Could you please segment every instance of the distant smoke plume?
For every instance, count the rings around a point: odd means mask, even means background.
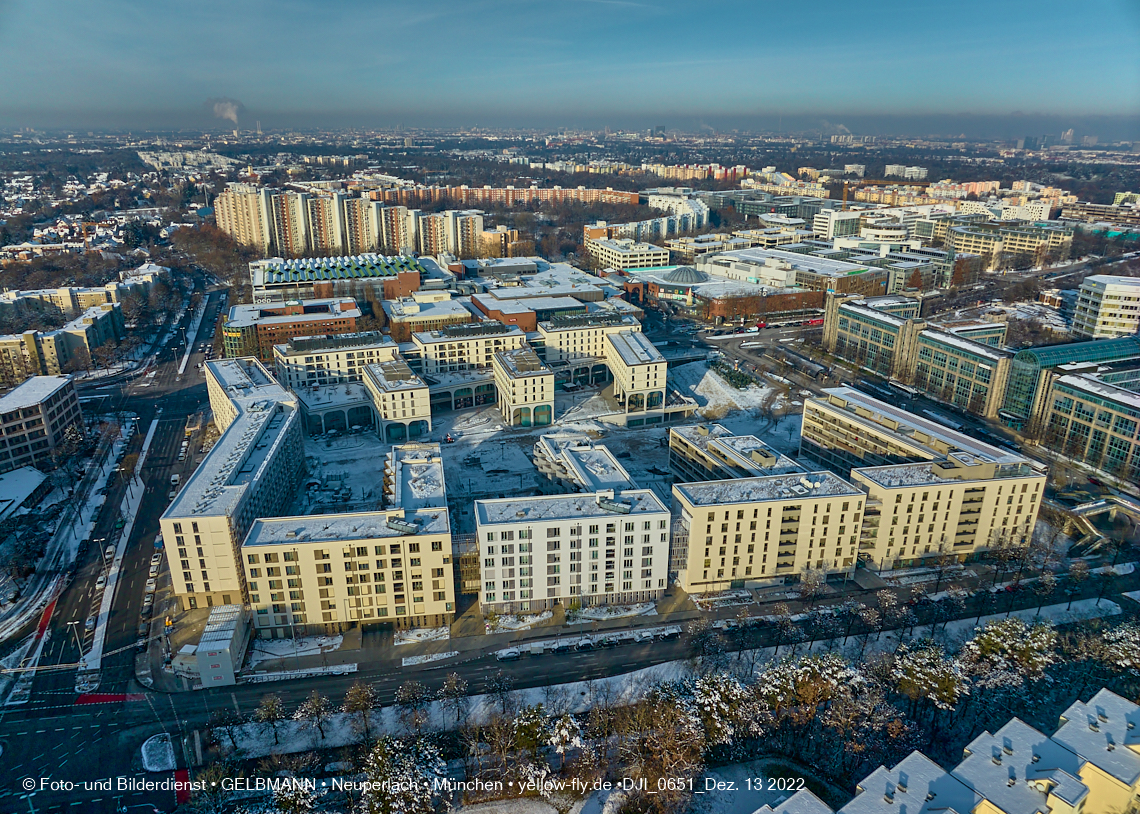
[[[837,130],[842,134],[846,134],[850,135],[851,131],[843,124],[837,124]]]
[[[208,108],[212,107],[213,115],[217,118],[232,121],[236,128],[239,123],[239,116],[244,113],[245,107],[240,101],[229,98],[209,99],[206,104]]]

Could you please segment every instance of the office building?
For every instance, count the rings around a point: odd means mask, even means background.
[[[1073,333],[1078,336],[1099,339],[1135,335],[1140,327],[1140,278],[1105,275],[1092,275],[1084,279],[1080,286],[1073,319]]]
[[[554,398],[554,374],[528,345],[522,345],[514,349],[495,352],[491,357],[499,409],[505,421],[511,426],[546,426],[552,423]]]
[[[450,293],[445,291],[423,291],[398,299],[386,300],[380,304],[383,320],[393,340],[397,342],[409,342],[414,333],[441,330],[446,327],[468,323],[473,320],[473,312],[460,300],[450,299]]]
[[[623,331],[606,334],[604,338],[607,364],[614,378],[613,395],[626,414],[661,411],[664,407],[667,363],[655,346],[641,331]]]
[[[55,376],[32,376],[0,398],[0,472],[6,472],[28,466],[49,468],[53,451],[70,438],[81,439],[83,435],[83,419],[76,391],[70,378]]]
[[[298,337],[327,334],[333,335],[355,333],[358,321],[362,314],[355,300],[348,298],[329,298],[286,302],[278,304],[241,304],[232,306],[222,327],[225,356],[232,358],[253,356],[264,362],[272,362],[274,358],[274,347]]]
[[[816,213],[812,221],[812,231],[819,237],[826,240],[831,240],[838,237],[858,235],[860,230],[860,224],[862,213],[857,211],[844,211],[833,209],[824,209]]]
[[[584,249],[598,267],[619,270],[639,269],[660,267],[669,265],[670,256],[668,249],[647,243],[637,242],[631,239],[604,239],[598,240],[588,239]]]
[[[1123,202],[1110,205],[1085,202],[1069,203],[1064,206],[1060,215],[1061,220],[1076,221],[1088,223],[1100,223],[1131,227],[1140,226],[1140,207],[1134,203]]]
[[[1013,354],[1006,350],[976,341],[949,330],[940,330],[913,316],[902,317],[874,307],[880,302],[875,298],[860,299],[829,295],[824,315],[823,346],[829,352],[882,376],[899,380],[936,398],[987,418],[996,418],[1002,408]]]
[[[168,556],[173,590],[183,609],[251,602],[239,548],[255,519],[279,515],[293,497],[305,472],[300,411],[296,399],[276,382],[262,364],[254,359],[230,359],[205,363],[207,389],[215,423],[222,435],[198,468],[188,476],[159,521]]]
[[[559,602],[567,607],[656,601],[666,590],[669,573],[670,513],[651,490],[606,490],[592,493],[475,501],[476,530],[482,567],[480,601],[483,612],[509,613],[544,610]]]
[[[285,260],[280,257],[251,262],[249,266],[254,303],[278,303],[288,301],[326,298],[342,296],[365,300],[396,299],[410,295],[420,288],[421,277],[439,269],[430,259],[401,256],[386,257],[378,254],[364,254],[355,256],[325,257]]]
[[[780,249],[753,248],[723,253],[697,259],[696,269],[716,277],[778,288],[794,288],[809,291],[834,292],[874,296],[890,294],[891,270],[833,258],[799,253],[786,248]]]

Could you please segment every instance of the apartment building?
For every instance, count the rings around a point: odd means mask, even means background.
[[[381,304],[384,321],[393,339],[398,342],[410,341],[414,333],[440,330],[448,326],[470,323],[473,318],[472,311],[459,300],[450,299],[450,293],[443,291],[423,291],[395,300],[386,300]]]
[[[542,436],[535,445],[533,451],[533,460],[537,469],[562,491],[592,493],[608,490],[638,489],[637,484],[608,448],[585,437],[558,436]]]
[[[215,197],[214,206],[216,222],[219,228],[241,245],[255,248],[265,255],[278,243],[270,219],[270,190],[246,184],[230,184],[225,191]]]
[[[511,426],[548,426],[553,421],[554,391],[554,375],[552,370],[546,366],[530,346],[524,344],[514,349],[495,352],[492,356],[492,362],[498,406],[505,420]]]
[[[399,628],[447,625],[453,620],[455,607],[451,538],[442,461],[438,444],[407,444],[394,446],[384,460],[384,491],[387,507],[383,511],[256,519],[241,547],[255,625],[265,638],[282,638],[316,632],[337,633],[351,626],[389,623]]]
[[[1079,336],[1099,339],[1135,335],[1140,327],[1140,278],[1105,275],[1093,275],[1084,279],[1080,286],[1073,319],[1073,333]]]
[[[1104,223],[1122,226],[1140,226],[1140,206],[1124,202],[1111,205],[1085,202],[1078,202],[1065,205],[1060,216],[1062,220],[1076,221],[1090,223]]]
[[[830,472],[814,472],[673,484],[673,567],[683,588],[690,593],[715,592],[743,586],[746,580],[798,576],[807,568],[849,572],[855,569],[865,495],[852,484]]]
[[[823,345],[829,352],[880,375],[897,379],[941,400],[987,418],[995,418],[1003,407],[1013,354],[1001,348],[977,341],[950,330],[940,330],[913,316],[903,317],[875,307],[881,302],[889,304],[894,300],[861,299],[829,295],[825,307]]]
[[[979,222],[968,225],[957,225],[949,226],[946,237],[946,247],[950,250],[980,255],[983,259],[985,270],[989,271],[1020,267],[1041,266],[1051,258],[1062,259],[1067,258],[1071,249],[1073,230],[1059,225],[1025,223],[1018,221],[995,221],[987,223]]]
[[[51,461],[52,452],[66,440],[71,427],[81,438],[83,431],[83,419],[76,391],[70,378],[55,376],[32,376],[0,398],[0,472],[6,472],[27,466],[47,468]]]
[[[653,343],[640,331],[623,331],[605,334],[606,361],[614,380],[613,395],[626,414],[660,411],[664,408],[667,364],[664,358]]]
[[[856,796],[836,814],[870,814],[892,810],[921,812],[948,811],[976,814],[1070,814],[1129,811],[1140,791],[1140,758],[1132,745],[1140,707],[1106,689],[1101,689],[1086,702],[1078,700],[1065,710],[1052,737],[1014,717],[993,732],[983,731],[963,749],[962,760],[947,770],[916,750],[890,769],[884,765],[856,784]],[[831,809],[805,789],[794,794],[775,808],[761,807],[760,814],[833,814]]]
[[[376,191],[372,194],[388,203],[410,205],[442,201],[456,201],[466,205],[484,206],[497,205],[509,208],[536,205],[558,205],[572,203],[605,203],[638,205],[639,193],[607,189],[565,188],[558,186],[547,188],[515,188],[469,187],[465,185],[456,187],[424,186],[390,188]]]
[[[585,250],[599,267],[623,270],[660,267],[669,265],[670,260],[669,250],[652,244],[638,242],[631,239],[608,239],[598,240],[588,239],[585,243]]]
[[[725,480],[779,474],[803,473],[802,467],[754,436],[738,436],[719,424],[699,424],[672,428],[669,431],[669,464],[675,482],[691,482]]]
[[[480,602],[483,612],[509,613],[544,610],[556,604],[586,606],[655,601],[666,591],[669,572],[670,513],[651,490],[607,490],[593,493],[475,501],[476,528],[482,571]]]
[[[584,315],[557,315],[546,321],[538,323],[537,329],[542,338],[546,361],[550,363],[565,361],[569,362],[606,358],[607,348],[605,338],[609,334],[627,331],[641,331],[641,323],[635,317],[618,313],[593,313]]]
[[[207,389],[216,424],[222,435],[198,468],[189,475],[159,521],[167,552],[173,589],[183,609],[250,603],[240,546],[256,518],[278,516],[293,498],[304,474],[304,457],[300,411],[295,398],[277,383],[259,361],[247,358],[209,361],[205,366]]]
[[[391,338],[378,332],[362,332],[341,334],[297,336],[273,347],[274,367],[278,381],[288,389],[296,391],[305,388],[362,381],[364,367],[369,364],[393,360],[398,354],[398,347]]]
[[[49,331],[28,331],[18,334],[0,336],[0,376],[16,383],[29,376],[56,375],[94,367],[92,352],[106,344],[120,340],[126,335],[121,307],[118,303],[105,303],[89,308],[61,328]]]
[[[222,327],[225,356],[232,358],[254,356],[263,362],[273,362],[274,348],[297,337],[314,335],[355,333],[358,319],[363,315],[355,300],[348,298],[329,298],[286,302],[279,304],[241,304],[232,306]]]
[[[859,555],[880,570],[921,564],[926,558],[952,556],[962,561],[988,550],[1028,543],[1040,508],[1047,473],[1043,466],[1019,454],[989,445],[846,387],[825,390],[823,396],[805,401],[800,454],[848,477],[867,497],[859,543]]]
[[[475,257],[481,253],[481,240],[484,229],[482,212],[478,210],[448,210],[444,212],[431,214],[420,214],[416,223],[416,229],[419,253],[432,256],[448,253],[461,257]]]
[[[857,236],[860,232],[862,212],[856,211],[844,211],[833,209],[823,209],[814,215],[812,222],[812,231],[819,237],[826,240],[832,240],[838,237],[851,236]]]
[[[386,257],[378,254],[363,254],[354,256],[321,257],[286,260],[279,257],[251,262],[249,266],[254,303],[279,303],[294,300],[304,300],[342,296],[360,299],[396,299],[410,295],[419,289],[422,275],[430,274],[427,264],[435,265],[430,260],[401,256]]]
[[[368,364],[364,368],[363,382],[372,399],[381,439],[389,443],[400,443],[425,437],[431,432],[431,420],[430,401],[427,384],[413,372],[406,362],[399,358],[388,361]]]
[[[418,362],[419,369],[426,375],[433,376],[441,374],[492,369],[494,353],[516,350],[523,346],[527,335],[517,327],[492,321],[470,322],[443,327],[438,330],[416,332],[411,337],[416,350],[408,354],[410,360],[414,357]]]

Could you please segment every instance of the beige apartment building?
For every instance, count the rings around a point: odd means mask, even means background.
[[[779,453],[755,436],[737,436],[723,426],[716,424],[699,424],[669,428],[669,455],[670,469],[676,482],[710,481],[804,472],[803,468],[791,459]]]
[[[983,257],[984,268],[988,271],[1014,267],[1020,263],[1035,266],[1043,265],[1051,254],[1061,259],[1067,258],[1071,249],[1073,229],[1057,225],[1031,224],[1018,221],[997,221],[993,222],[949,226],[946,235],[946,247],[956,253],[969,253]]]
[[[423,374],[430,375],[453,373],[474,370],[490,370],[495,353],[518,349],[525,344],[526,334],[516,326],[507,326],[495,321],[469,322],[463,324],[448,326],[432,331],[417,332],[412,335]]]
[[[0,398],[0,473],[28,466],[44,467],[50,462],[52,452],[66,439],[69,428],[74,427],[81,435],[83,426],[83,418],[74,385],[70,378],[54,376],[36,376],[29,378]]]
[[[365,365],[393,360],[398,354],[398,346],[389,337],[378,332],[361,332],[340,335],[298,336],[273,348],[275,370],[278,381],[290,390],[362,381]]]
[[[552,370],[546,366],[530,346],[525,345],[511,350],[493,353],[493,369],[499,409],[505,420],[510,426],[547,426],[552,423],[554,402],[554,375]]]
[[[830,472],[813,472],[677,484],[672,487],[674,514],[672,564],[681,585],[689,593],[715,592],[743,586],[745,581],[800,575],[806,569],[852,572],[856,566],[865,496],[856,486]]]
[[[538,323],[538,330],[543,339],[547,363],[566,361],[570,362],[593,359],[606,359],[607,349],[605,337],[610,334],[626,331],[641,331],[641,322],[632,316],[617,314],[588,314],[584,315],[556,316],[548,321]]]
[[[398,443],[423,438],[431,432],[431,416],[428,386],[402,359],[397,358],[388,361],[365,365],[363,382],[372,399],[381,439],[389,443]]]
[[[614,396],[627,414],[660,411],[664,409],[667,364],[665,359],[650,340],[640,331],[622,331],[604,335],[606,361],[614,379]]]
[[[300,412],[295,398],[280,386],[259,361],[247,358],[206,362],[205,369],[207,388],[215,423],[222,434],[198,468],[189,475],[159,521],[170,567],[173,589],[183,609],[250,602],[239,548],[254,520],[279,514],[293,498],[305,471]]]
[[[611,268],[617,270],[623,270],[662,267],[670,264],[670,250],[652,244],[640,242],[630,239],[586,239],[585,250],[600,268]]]
[[[1080,286],[1073,316],[1073,333],[1079,336],[1097,339],[1135,335],[1140,328],[1140,279],[1108,275],[1092,275],[1084,279]]]
[[[474,318],[472,313],[461,301],[450,299],[450,293],[446,291],[413,292],[410,296],[394,300],[386,300],[381,303],[385,322],[394,341],[401,342],[409,341],[414,333],[440,330],[448,326],[471,323]]]

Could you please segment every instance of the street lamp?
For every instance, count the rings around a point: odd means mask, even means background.
[[[67,623],[67,627],[71,629],[75,637],[80,657],[83,655],[83,649],[81,641],[79,638],[77,630],[78,620],[74,620]]]

